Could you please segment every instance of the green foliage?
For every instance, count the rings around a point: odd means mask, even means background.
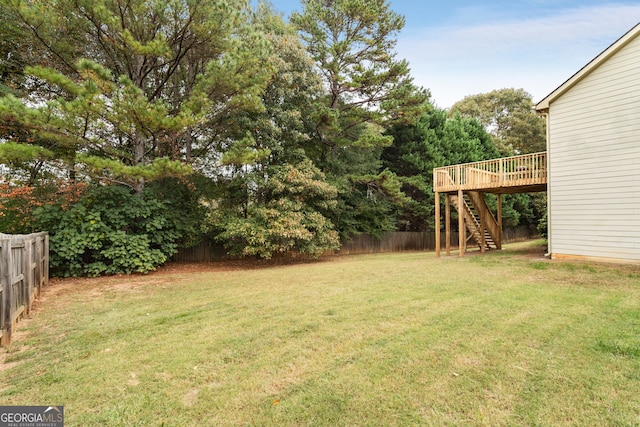
[[[330,150],[340,147],[354,145],[364,147],[389,145],[390,139],[369,133],[357,131],[359,125],[365,123],[380,124],[386,126],[397,121],[410,121],[421,113],[423,104],[428,98],[428,92],[414,87],[407,61],[396,59],[394,51],[397,33],[404,27],[405,19],[391,10],[385,0],[364,1],[358,0],[303,0],[303,13],[293,13],[290,20],[298,29],[309,53],[321,71],[328,93],[323,100],[325,111],[319,116],[318,138]]]
[[[24,35],[19,27],[15,25],[16,17],[7,1],[2,1],[0,7],[0,97],[10,94],[16,94],[21,88],[25,78],[22,74],[22,69],[29,60],[31,55],[37,56],[38,52],[33,46],[30,46],[26,43]],[[0,124],[0,132],[3,127]]]
[[[177,249],[177,243],[181,237],[175,223],[170,220],[170,213],[165,203],[154,198],[136,196],[128,189],[124,187],[109,186],[92,188],[76,203],[68,205],[61,200],[57,203],[40,207],[35,212],[36,228],[50,232],[50,262],[52,274],[60,276],[97,276],[102,274],[137,273],[146,273],[163,264]]]
[[[318,116],[322,106],[319,100],[322,96],[322,79],[293,27],[283,21],[280,16],[263,3],[252,21],[254,27],[263,32],[270,47],[267,61],[272,68],[272,73],[262,95],[264,110],[246,112],[238,118],[252,138],[250,146],[256,158],[234,164],[254,165],[260,169],[269,165],[296,164],[308,157],[316,159],[317,145],[313,139],[316,129]],[[247,140],[247,135],[236,136],[237,144]]]
[[[150,137],[154,139],[173,138],[187,126],[193,124],[197,117],[181,113],[171,115],[167,104],[161,100],[148,101],[143,94],[128,78],[121,78],[118,83],[112,83],[110,71],[95,63],[84,60],[77,62],[77,71],[83,77],[79,84],[61,73],[49,68],[37,67],[27,68],[26,72],[66,94],[38,106],[29,108],[11,97],[0,101],[0,117],[18,120],[24,127],[32,129],[41,141],[46,141],[59,156],[68,156],[67,160],[75,169],[77,164],[84,164],[87,175],[127,184],[134,189],[141,180],[150,180],[170,174],[186,174],[191,171],[179,161],[139,154],[140,149],[147,145],[143,141]],[[129,146],[125,139],[132,138],[133,145]],[[25,144],[11,143],[17,147]],[[65,147],[62,151],[54,147]],[[136,148],[136,141],[142,144]],[[52,152],[41,148],[46,153]]]
[[[243,1],[201,2],[159,0],[155,1],[132,0],[123,5],[106,0],[82,1],[61,0],[53,7],[43,0],[10,2],[5,5],[11,24],[42,55],[20,72],[30,77],[21,99],[8,96],[0,99],[0,120],[11,125],[2,135],[18,144],[28,143],[40,145],[55,154],[47,166],[74,179],[82,172],[93,179],[130,186],[140,195],[147,181],[167,176],[185,175],[192,171],[180,163],[192,164],[198,157],[205,157],[216,139],[225,140],[236,133],[230,118],[239,111],[262,111],[260,95],[271,72],[265,57],[270,49],[262,35],[249,25],[247,3]],[[44,169],[30,165],[30,175],[36,175]],[[7,49],[17,49],[18,44],[10,44]]]
[[[262,183],[252,182],[250,186],[255,188],[252,192],[248,186],[243,190],[246,195],[253,193],[251,198],[246,200],[243,210],[233,209],[220,211],[215,223],[221,231],[217,237],[232,254],[265,258],[270,258],[275,254],[294,252],[316,256],[339,247],[338,235],[326,214],[335,208],[336,189],[325,182],[323,174],[307,160],[295,166],[288,165],[271,167],[266,181]]]
[[[279,253],[296,252],[317,255],[327,250],[336,249],[338,242],[333,223],[327,218],[335,207],[336,190],[326,182],[325,176],[314,165],[308,156],[316,153],[312,138],[316,125],[313,120],[318,114],[317,100],[321,97],[322,83],[311,59],[305,50],[293,28],[288,25],[267,4],[260,4],[258,13],[252,19],[253,26],[263,32],[270,46],[268,62],[272,68],[272,73],[262,95],[263,110],[243,111],[236,114],[233,121],[238,130],[233,139],[216,144],[217,151],[223,153],[218,161],[228,167],[218,175],[217,181],[219,190],[211,220],[218,239],[235,255],[256,256],[267,258]]]
[[[395,230],[395,210],[407,202],[407,198],[401,190],[401,183],[399,179],[394,173],[387,169],[377,172],[380,168],[378,160],[373,165],[378,166],[369,173],[363,169],[354,168],[351,172],[341,176],[334,177],[332,181],[338,189],[338,208],[331,217],[336,226],[342,240],[347,240],[355,235],[366,234],[379,237],[386,232]],[[361,161],[356,163],[362,166],[365,162]],[[359,154],[364,155],[369,152],[362,152]]]
[[[498,157],[499,153],[494,146],[491,137],[477,120],[456,114],[449,118],[445,110],[430,107],[415,124],[393,126],[387,131],[394,139],[394,144],[384,150],[382,156],[384,166],[399,176],[402,191],[409,199],[396,211],[397,219],[396,228],[409,231],[425,231],[433,229],[434,219],[433,169],[442,166],[483,160]]]
[[[170,228],[174,229],[180,237],[177,242],[180,247],[186,248],[194,246],[201,242],[202,238],[208,231],[208,224],[206,220],[207,208],[202,201],[207,198],[206,189],[212,185],[209,179],[200,174],[194,174],[186,178],[166,177],[155,181],[148,186],[149,197],[162,202],[164,206],[164,215]]]
[[[0,183],[0,232],[8,234],[26,234],[43,231],[37,228],[34,218],[34,211],[39,207],[54,203],[58,203],[63,206],[67,206],[77,201],[86,189],[86,185],[82,183],[72,184],[56,181],[46,182],[39,185],[27,185],[9,180],[8,182]]]
[[[548,213],[545,211],[544,215],[541,217],[538,223],[537,228],[538,231],[543,238],[548,238]]]
[[[361,233],[379,235],[394,228],[393,212],[404,198],[399,185],[391,186],[385,184],[398,181],[391,171],[380,166],[380,148],[392,145],[392,137],[384,132],[387,127],[395,123],[411,123],[421,114],[429,97],[428,91],[414,87],[407,61],[395,57],[396,34],[404,27],[405,18],[391,10],[388,2],[383,0],[368,1],[354,0],[304,0],[302,13],[293,13],[291,18],[322,76],[326,94],[321,97],[312,136],[317,148],[310,154],[315,162],[327,175],[329,181],[338,188],[338,208],[333,218],[342,239]]]
[[[29,144],[20,144],[12,142],[4,142],[0,144],[0,163],[12,166],[20,165],[32,161],[40,159],[44,159],[52,157],[52,153],[50,151],[38,146],[34,146]]]
[[[85,167],[85,171],[95,176],[102,173],[102,178],[108,181],[129,180],[133,182],[140,179],[150,182],[164,178],[177,177],[185,177],[189,175],[193,172],[192,167],[179,161],[173,161],[165,157],[156,159],[146,164],[140,164],[133,166],[128,166],[117,160],[106,159],[98,156],[89,156],[81,154],[76,157],[78,161],[83,163]]]
[[[215,234],[234,253],[267,258],[279,253],[298,252],[314,255],[336,248],[339,240],[361,233],[377,235],[394,230],[429,230],[433,224],[432,168],[439,166],[497,157],[496,143],[503,150],[525,150],[538,135],[537,118],[530,115],[527,93],[505,91],[493,95],[471,112],[460,108],[450,115],[429,105],[429,91],[414,86],[407,61],[395,57],[396,36],[404,25],[404,18],[391,10],[386,0],[303,0],[301,13],[293,13],[290,25],[264,1],[253,10],[246,0],[200,1],[178,0],[131,0],[124,3],[107,0],[59,0],[53,5],[45,0],[13,0],[0,3],[0,165],[7,173],[0,203],[0,226],[6,230],[50,229],[56,253],[52,258],[58,274],[69,275],[148,271],[163,261],[179,246],[193,246],[203,233]],[[511,196],[504,199],[505,223],[534,222],[538,206]],[[77,182],[111,186],[94,188],[80,200],[50,189],[52,185],[66,186]],[[493,122],[478,114],[488,109],[499,114]],[[499,131],[492,140],[483,127]],[[32,210],[38,206],[38,221],[34,223]]]
[[[516,227],[520,225],[535,225],[537,220],[534,216],[534,212],[532,208],[530,194],[517,193],[515,194],[507,194],[502,196],[502,208],[503,228],[509,228]],[[485,194],[485,201],[492,212],[497,213],[497,196],[493,194]]]
[[[396,212],[396,229],[406,231],[423,231],[430,230],[433,225],[433,209],[432,170],[445,162],[440,145],[443,134],[446,117],[442,111],[431,109],[423,114],[417,122],[411,125],[397,125],[390,128],[387,133],[393,137],[394,143],[389,147],[385,148],[382,154],[383,165],[397,174],[402,183],[401,189],[408,199],[404,206]]]
[[[545,120],[533,110],[532,96],[524,90],[507,88],[467,97],[452,106],[450,114],[457,114],[477,119],[491,134],[495,145],[503,156],[507,156],[545,151],[546,147]],[[546,213],[546,203],[543,195],[511,195],[505,197],[504,212],[505,226],[521,224],[536,225]]]
[[[384,233],[395,230],[394,204],[384,197],[377,196],[372,194],[367,184],[356,184],[351,181],[337,181],[339,191],[338,208],[332,217],[332,221],[336,223],[336,227],[339,232],[341,240],[346,241],[357,235],[365,234],[380,238]]]
[[[466,97],[452,106],[450,114],[459,113],[467,117],[476,118],[492,134],[496,146],[503,155],[522,154],[545,151],[546,147],[545,124],[544,119],[533,110],[532,96],[523,89],[514,89],[508,88]]]
[[[256,147],[256,142],[252,135],[248,134],[247,136],[230,144],[228,150],[223,155],[220,162],[224,165],[242,166],[261,162],[267,159],[271,155],[271,150],[267,148],[260,148]]]

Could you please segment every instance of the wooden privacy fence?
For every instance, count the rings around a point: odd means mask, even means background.
[[[435,251],[435,232],[393,232],[385,234],[382,238],[377,238],[366,235],[355,236],[352,240],[343,243],[340,250],[341,254],[360,254],[384,252],[419,251]],[[206,262],[226,258],[224,248],[206,239],[201,244],[191,248],[181,249],[171,259],[175,262]],[[503,242],[509,242],[538,238],[539,234],[534,227],[517,227],[503,230]],[[456,248],[458,243],[458,236],[457,232],[452,232],[452,248]],[[445,244],[444,233],[443,232],[441,242],[443,249]]]
[[[359,235],[355,236],[350,240],[343,243],[340,250],[340,254],[361,254],[387,252],[420,251],[429,251],[435,249],[435,232],[392,232],[386,234],[379,238],[367,235]]]
[[[431,251],[435,250],[436,246],[435,232],[392,232],[384,235],[380,239],[365,235],[356,236],[350,241],[343,243],[341,248],[340,253],[345,254],[360,254],[386,252],[421,251]],[[503,232],[503,242],[512,242],[531,239],[540,237],[538,231],[533,227],[522,226],[520,227],[505,229]],[[458,248],[458,232],[451,232],[452,248]],[[445,248],[445,240],[444,231],[441,234],[441,247]]]
[[[1,294],[0,317],[0,326],[2,333],[0,340],[0,346],[8,346],[11,342],[11,336],[16,324],[21,317],[29,315],[34,299],[39,296],[43,286],[48,285],[49,275],[49,238],[47,232],[24,235],[12,235],[0,234],[0,290]]]

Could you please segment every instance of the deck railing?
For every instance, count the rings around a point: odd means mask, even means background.
[[[539,152],[530,154],[457,165],[443,167],[434,169],[434,192],[449,192],[461,190],[476,190],[538,185],[547,184],[547,159],[546,152]]]

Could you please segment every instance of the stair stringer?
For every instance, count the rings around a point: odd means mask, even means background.
[[[459,232],[469,232],[470,236],[466,237],[467,241],[473,238],[481,250],[483,249],[483,240],[484,242],[484,249],[492,249],[491,245],[493,242],[490,236],[488,236],[483,239],[483,232],[481,227],[479,218],[477,218],[472,209],[470,201],[466,198],[463,199],[463,205],[461,209],[458,205],[458,201],[457,197],[451,197],[451,201],[458,213],[463,215],[466,230],[459,230]]]
[[[496,249],[502,249],[501,232],[500,227],[492,212],[487,205],[484,197],[484,193],[476,191],[468,191],[466,194],[471,202],[476,212],[481,216],[485,230],[491,238]]]

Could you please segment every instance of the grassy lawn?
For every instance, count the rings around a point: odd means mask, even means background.
[[[434,253],[412,253],[330,258],[314,263],[253,268],[189,268],[143,276],[57,281],[48,289],[33,318],[20,324],[19,333],[10,349],[1,350],[0,402],[4,405],[64,405],[67,426],[233,426],[237,425],[278,426],[541,425],[617,426],[640,425],[640,267],[543,260],[540,242],[507,245],[506,250],[479,256],[435,258]]]

